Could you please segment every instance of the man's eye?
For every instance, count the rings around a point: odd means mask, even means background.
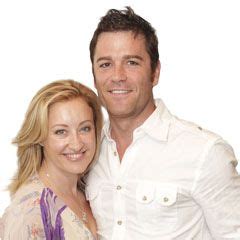
[[[56,130],[55,133],[57,135],[62,135],[66,133],[67,132],[63,129],[58,129],[60,130]]]
[[[110,63],[102,63],[104,64],[100,64],[100,68],[106,68],[110,66]]]
[[[138,62],[131,60],[129,60],[128,63],[128,65],[139,65]]]

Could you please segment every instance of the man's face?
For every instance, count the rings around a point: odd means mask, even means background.
[[[121,31],[119,32],[105,32],[100,34],[97,43],[93,63],[93,68],[95,80],[95,85],[102,103],[106,108],[110,117],[127,118],[137,116],[144,113],[149,116],[154,108],[154,102],[152,94],[152,87],[157,84],[160,70],[160,63],[154,72],[152,73],[150,57],[146,50],[145,43],[145,39],[140,33],[136,36],[130,31]]]

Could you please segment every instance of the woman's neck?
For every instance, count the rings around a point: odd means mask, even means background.
[[[44,159],[44,163],[40,169],[39,174],[40,179],[42,180],[44,184],[55,192],[58,192],[58,194],[71,196],[71,195],[76,197],[78,193],[77,183],[78,181],[78,175],[68,174],[64,173],[60,170],[55,167],[53,167],[49,164],[47,165],[45,161]]]

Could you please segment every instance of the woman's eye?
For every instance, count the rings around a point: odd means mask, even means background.
[[[110,63],[102,63],[104,64],[100,64],[100,68],[106,68],[110,66]]]
[[[57,135],[62,135],[66,133],[67,132],[63,129],[58,129],[60,130],[56,130],[55,133]]]
[[[90,132],[91,131],[91,127],[90,126],[87,126],[83,127],[79,130],[82,132]]]

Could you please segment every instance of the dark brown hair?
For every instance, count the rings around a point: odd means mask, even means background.
[[[138,15],[134,13],[133,9],[130,7],[126,7],[126,10],[121,10],[111,9],[107,12],[105,16],[102,17],[94,33],[90,43],[90,54],[91,62],[93,63],[95,51],[99,35],[104,32],[132,31],[136,35],[141,34],[144,36],[145,40],[146,49],[150,57],[151,61],[151,67],[153,72],[155,70],[159,59],[158,44],[158,39],[156,35],[155,30],[151,25],[151,24],[144,19]]]

